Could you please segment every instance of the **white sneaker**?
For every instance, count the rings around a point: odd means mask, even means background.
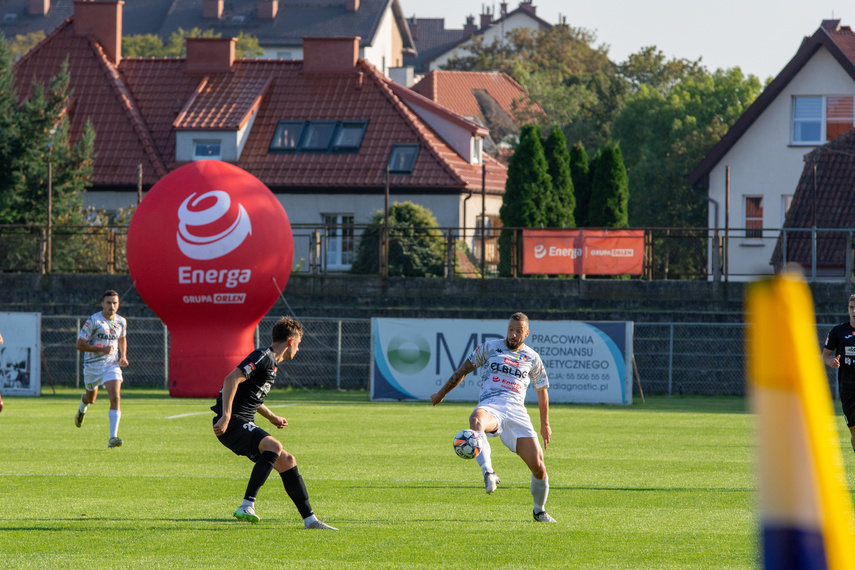
[[[324,521],[320,520],[316,520],[304,526],[307,529],[315,529],[334,530],[338,530],[337,528],[327,525]]]
[[[496,490],[497,486],[500,481],[499,477],[493,472],[488,472],[484,474],[485,490],[487,494],[491,494]]]
[[[553,518],[545,511],[538,512],[540,513],[533,512],[533,517],[536,522],[558,523],[554,518]]]
[[[232,515],[239,520],[247,522],[254,524],[260,522],[260,517],[255,513],[254,506],[251,505],[247,506],[240,506]]]

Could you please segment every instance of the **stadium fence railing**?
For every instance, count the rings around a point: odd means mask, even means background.
[[[637,395],[639,381],[645,395],[745,395],[745,324],[739,323],[635,322],[634,327],[634,357],[633,390]],[[280,368],[274,389],[287,387],[350,390],[368,390],[370,381],[371,341],[370,320],[301,317],[305,332],[299,357]],[[169,333],[158,318],[130,317],[128,339],[130,366],[124,370],[126,386],[168,389]],[[49,390],[50,384],[80,387],[82,380],[82,354],[75,349],[77,332],[87,317],[43,315],[41,327],[42,352],[42,391]],[[256,346],[267,345],[275,317],[265,317],[256,329]],[[817,354],[821,350],[822,340],[834,324],[817,324]],[[831,393],[837,398],[836,373],[826,368]]]

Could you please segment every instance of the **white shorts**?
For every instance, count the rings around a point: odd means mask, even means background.
[[[84,371],[83,379],[86,391],[93,391],[105,383],[109,381],[117,380],[121,383],[123,379],[121,368],[116,366],[94,373]]]
[[[487,433],[488,437],[500,437],[505,446],[516,454],[517,439],[532,436],[539,445],[537,433],[534,429],[527,411],[524,406],[515,403],[511,404],[493,399],[478,404],[474,410],[483,409],[495,417],[499,426],[495,433]]]

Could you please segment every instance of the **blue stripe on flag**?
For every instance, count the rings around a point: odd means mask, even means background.
[[[828,568],[823,538],[820,532],[787,527],[772,527],[766,526],[763,531],[764,568],[780,570],[824,570]]]

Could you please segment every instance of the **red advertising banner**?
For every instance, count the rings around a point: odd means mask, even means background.
[[[533,230],[523,230],[523,274],[534,274],[641,275],[643,271],[644,247],[644,230],[591,230],[583,229],[561,230]]]

